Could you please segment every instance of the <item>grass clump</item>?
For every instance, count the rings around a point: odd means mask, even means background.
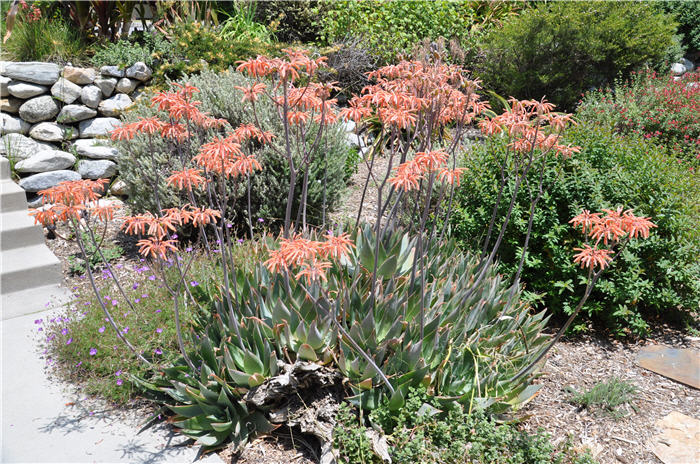
[[[616,408],[625,404],[629,404],[634,408],[630,403],[634,398],[637,391],[636,387],[631,383],[613,376],[610,380],[598,383],[585,393],[580,393],[570,387],[569,390],[572,395],[570,402],[578,407],[593,410],[603,411],[617,418],[624,416],[624,413]]]

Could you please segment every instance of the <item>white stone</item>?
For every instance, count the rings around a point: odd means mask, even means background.
[[[143,82],[151,78],[152,74],[152,70],[143,62],[137,62],[130,67],[126,69],[126,77],[139,80]]]
[[[347,120],[349,121],[343,122],[341,123],[345,132],[354,132],[356,127],[356,125],[354,121],[352,120]]]
[[[123,196],[128,195],[128,188],[127,184],[123,181],[121,179],[117,178],[113,183],[110,188],[110,192],[112,195]]]
[[[12,133],[27,134],[30,128],[30,124],[23,120],[17,117],[8,114],[0,114],[0,135],[3,135]]]
[[[55,120],[60,123],[72,123],[95,117],[97,114],[97,110],[81,105],[67,105],[62,108]]]
[[[124,70],[121,69],[117,66],[104,66],[100,68],[100,73],[104,76],[120,78],[124,77]]]
[[[81,87],[61,77],[51,88],[51,93],[55,98],[68,104],[72,103],[80,97],[82,91]]]
[[[96,77],[96,71],[92,68],[81,68],[70,66],[65,66],[63,72],[63,77],[72,82],[76,84],[83,85],[89,84],[93,82]]]
[[[673,63],[671,66],[671,71],[675,76],[679,76],[684,74],[686,71],[686,67],[681,63]]]
[[[93,179],[108,178],[114,176],[117,172],[117,165],[113,161],[107,160],[81,160],[78,164],[78,172],[82,178]]]
[[[127,78],[121,78],[117,83],[116,87],[116,91],[121,93],[128,94],[132,92],[137,88],[138,82]]]
[[[51,149],[52,150],[56,148],[49,143],[39,142],[20,134],[12,133],[0,137],[0,154],[16,160],[23,160],[43,150]]]
[[[32,127],[29,132],[30,137],[36,140],[51,142],[60,142],[75,136],[77,132],[75,129],[69,126],[61,125],[51,122],[42,122]]]
[[[98,86],[94,85],[89,85],[82,88],[81,93],[80,99],[83,104],[91,108],[96,109],[102,99],[103,94],[101,90]]]
[[[53,85],[59,78],[60,69],[58,65],[50,63],[30,62],[20,62],[6,65],[3,71],[4,76],[14,79],[42,85]]]
[[[43,95],[45,96],[36,97],[24,102],[19,109],[19,113],[20,117],[30,123],[34,123],[48,120],[53,118],[58,114],[59,110],[57,103],[50,95]]]
[[[354,133],[346,133],[346,140],[349,145],[357,147],[361,149],[365,147],[365,144],[363,139],[356,134]]]
[[[80,174],[71,170],[56,170],[32,175],[20,180],[19,185],[26,191],[35,192],[53,187],[64,181],[71,181],[80,180],[81,178]]]
[[[69,169],[74,166],[76,160],[75,156],[68,152],[57,150],[45,150],[15,164],[15,170],[19,172],[25,173],[29,172],[34,173]]]
[[[79,124],[80,134],[80,138],[91,138],[105,136],[109,135],[109,132],[115,128],[121,126],[122,122],[118,119],[110,117],[105,117],[103,118],[98,118],[82,121]]]
[[[118,116],[124,110],[133,104],[133,102],[129,96],[125,94],[118,94],[104,100],[99,104],[98,109],[101,114],[105,116]]]
[[[10,113],[17,114],[23,102],[22,100],[12,97],[8,97],[6,98],[0,98],[0,112],[5,113]]]
[[[107,78],[96,78],[94,83],[101,91],[104,97],[109,97],[113,93],[117,83],[118,82],[116,78],[109,77]]]
[[[114,161],[118,159],[119,153],[116,147],[109,146],[107,141],[96,139],[81,139],[74,142],[72,146],[78,155],[95,159],[106,159]]]
[[[11,81],[10,77],[0,76],[0,97],[5,97],[9,96],[8,86]]]
[[[46,86],[18,81],[13,81],[8,84],[7,88],[10,95],[22,99],[28,99],[42,94],[46,92],[47,88]]]

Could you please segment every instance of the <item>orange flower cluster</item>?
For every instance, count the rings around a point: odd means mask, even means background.
[[[304,75],[308,77],[313,76],[319,68],[326,65],[327,57],[322,57],[315,59],[311,59],[306,50],[288,49],[283,49],[282,52],[286,54],[286,58],[268,58],[260,55],[256,58],[245,61],[239,61],[237,70],[256,78],[267,77],[276,77],[286,83],[294,82]]]
[[[269,142],[273,136],[270,132],[263,132],[251,125],[245,125],[240,127],[226,137],[215,137],[212,141],[201,146],[199,154],[194,157],[193,161],[208,171],[217,173],[226,176],[246,176],[251,174],[256,170],[263,169],[254,154],[245,154],[241,148],[244,141],[254,138],[262,142]]]
[[[509,100],[510,108],[501,114],[490,118],[486,118],[479,123],[479,127],[484,135],[489,136],[501,133],[507,134],[512,140],[509,146],[518,152],[526,153],[536,148],[546,151],[553,150],[556,154],[568,157],[580,151],[580,147],[558,144],[559,134],[566,126],[573,123],[571,115],[554,113],[554,105],[544,100],[539,101],[533,100],[519,100],[512,98]]]
[[[635,238],[639,237],[648,238],[650,229],[657,226],[647,217],[636,217],[631,210],[623,211],[622,207],[615,210],[603,208],[604,216],[600,213],[592,213],[586,209],[569,221],[576,228],[580,227],[582,232],[595,240],[594,246],[586,245],[582,248],[573,249],[580,252],[574,256],[574,263],[580,263],[582,267],[598,267],[603,270],[612,260],[612,249],[599,248],[600,242],[611,247],[620,242],[623,237]]]
[[[349,102],[349,107],[341,111],[341,116],[345,121],[352,120],[358,123],[375,113],[384,126],[406,129],[415,126],[421,115],[429,111],[434,115],[434,122],[440,126],[453,122],[467,124],[489,107],[488,102],[481,102],[479,95],[475,93],[480,82],[466,79],[466,71],[459,66],[440,64],[428,64],[418,61],[403,61],[397,65],[386,66],[368,74],[370,78],[376,80],[376,84],[363,88],[361,96],[354,96]]]
[[[295,279],[305,278],[309,285],[315,281],[327,281],[325,273],[331,266],[330,260],[338,260],[347,255],[354,246],[348,234],[334,235],[331,231],[324,235],[325,241],[316,241],[304,238],[300,233],[289,239],[279,238],[280,248],[269,252],[270,257],[264,264],[272,273],[278,273],[296,270]]]
[[[397,189],[405,191],[419,190],[419,180],[432,173],[437,173],[437,177],[440,181],[458,186],[461,180],[461,175],[465,172],[464,168],[449,169],[446,165],[449,157],[447,153],[440,151],[431,151],[429,152],[418,152],[414,158],[401,164],[395,168],[397,174],[393,177],[388,179],[388,182]]]
[[[214,223],[222,217],[219,211],[207,208],[195,208],[190,205],[186,205],[181,208],[172,208],[163,210],[161,216],[155,216],[149,213],[127,217],[122,227],[125,233],[135,235],[150,235],[151,237],[137,241],[141,254],[145,256],[158,257],[165,259],[168,251],[177,251],[176,241],[171,239],[165,239],[176,231],[176,226],[191,224],[196,227]]]
[[[38,192],[42,199],[42,204],[52,204],[48,207],[30,210],[30,215],[35,218],[35,223],[40,223],[45,226],[54,225],[58,222],[69,222],[73,220],[79,220],[87,215],[98,218],[105,222],[113,218],[115,210],[115,205],[100,205],[96,202],[101,197],[100,193],[109,180],[105,179],[93,180],[84,179],[75,181],[64,181],[53,187]]]

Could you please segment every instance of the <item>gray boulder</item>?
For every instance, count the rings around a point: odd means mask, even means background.
[[[123,181],[121,179],[117,178],[112,184],[109,190],[111,195],[124,196],[128,195],[128,188],[127,184]]]
[[[11,81],[11,79],[7,77],[3,76],[0,76],[0,97],[5,97],[9,96],[8,86]]]
[[[0,137],[0,155],[4,155],[19,161],[34,155],[38,152],[49,149],[54,151],[55,147],[49,143],[39,142],[18,133],[12,133]]]
[[[121,78],[117,83],[116,87],[116,91],[121,93],[128,94],[134,91],[138,85],[138,81],[133,80],[126,78]]]
[[[126,77],[133,79],[136,79],[143,82],[151,78],[152,74],[152,70],[143,62],[137,62],[130,67],[126,69]]]
[[[125,74],[124,71],[117,66],[104,66],[100,68],[100,73],[104,76],[120,78],[124,77]]]
[[[109,77],[107,78],[96,78],[94,83],[101,91],[104,97],[109,97],[113,93],[117,83],[118,82],[116,78]]]
[[[8,84],[7,88],[10,95],[22,99],[28,99],[42,94],[46,92],[47,88],[46,86],[18,81],[13,81]]]
[[[79,139],[74,142],[72,146],[78,155],[85,157],[96,159],[106,159],[116,161],[119,155],[117,148],[110,146],[108,146],[106,141],[95,139]]]
[[[20,106],[19,113],[20,117],[30,123],[34,123],[48,120],[53,118],[58,114],[59,110],[57,103],[52,97],[48,95],[37,97],[28,100]]]
[[[65,66],[63,72],[63,77],[68,80],[76,84],[83,85],[89,84],[93,82],[97,75],[95,70],[91,68],[81,68],[70,66]]]
[[[69,169],[73,167],[76,160],[75,156],[68,152],[56,150],[45,150],[15,164],[15,170],[24,173],[34,173],[54,171],[58,170]]]
[[[17,114],[21,105],[24,104],[22,100],[12,97],[5,98],[0,98],[0,112],[5,113],[10,113]]]
[[[32,127],[29,132],[30,137],[36,140],[51,142],[60,142],[67,139],[76,138],[77,136],[77,130],[69,126],[60,125],[52,122],[42,122]]]
[[[688,72],[692,72],[695,68],[695,67],[694,63],[689,60],[685,58],[681,58],[680,62],[685,68],[687,73]]]
[[[95,117],[97,114],[97,110],[81,105],[72,105],[74,104],[64,106],[59,113],[56,119],[57,122],[62,123],[72,123]],[[100,90],[95,87],[99,91]]]
[[[0,114],[0,135],[3,135],[12,133],[27,134],[30,128],[30,124],[23,120],[17,117],[8,114]]]
[[[60,69],[58,65],[50,63],[32,62],[19,62],[19,63],[6,64],[3,74],[7,77],[17,80],[43,85],[53,85],[59,78]]]
[[[113,96],[104,100],[99,104],[98,109],[101,114],[105,116],[118,116],[123,110],[127,108],[133,104],[133,102],[129,96],[125,94],[117,94]]]
[[[101,90],[98,86],[94,85],[89,85],[82,88],[81,93],[80,99],[83,104],[91,108],[96,109],[102,99],[103,94]]]
[[[122,122],[118,119],[110,117],[105,117],[103,118],[98,118],[82,121],[79,124],[80,134],[80,138],[89,138],[100,137],[109,135],[109,132],[115,128],[121,126]]]
[[[51,93],[55,98],[68,104],[72,103],[80,97],[82,91],[81,87],[71,82],[64,78],[60,78],[51,88]]]
[[[32,175],[20,180],[19,185],[26,191],[35,192],[53,187],[64,181],[73,181],[80,180],[81,178],[80,174],[71,170],[56,170]]]
[[[78,164],[78,172],[83,178],[92,179],[108,178],[114,176],[117,172],[117,165],[113,161],[107,160],[81,160]]]

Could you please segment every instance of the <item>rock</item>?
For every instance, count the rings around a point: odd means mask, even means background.
[[[347,133],[346,136],[346,140],[349,145],[357,147],[362,150],[365,146],[364,140],[359,136],[357,134],[351,133]]]
[[[672,411],[667,415],[660,419],[655,423],[657,429],[661,430],[660,434],[654,437],[652,450],[657,457],[665,464],[685,464],[695,462],[697,463],[700,458],[700,420],[683,414],[676,411]]]
[[[121,121],[115,118],[109,117],[105,117],[103,118],[98,118],[82,121],[79,124],[80,134],[80,138],[91,138],[103,136],[107,136],[111,130],[122,125]]]
[[[121,78],[117,83],[116,87],[116,91],[121,93],[128,94],[134,91],[139,82],[126,78]]]
[[[60,125],[52,122],[42,122],[32,127],[29,132],[30,137],[37,140],[49,142],[59,142],[74,137],[77,132],[75,129],[69,126]]]
[[[676,76],[678,76],[683,75],[686,71],[686,67],[681,63],[673,63],[671,66],[671,73]]]
[[[101,114],[105,116],[118,116],[123,110],[127,108],[133,104],[133,102],[129,96],[125,94],[118,94],[102,101],[99,105],[98,109]]]
[[[78,164],[78,172],[83,178],[92,179],[108,178],[114,176],[117,172],[117,165],[113,161],[107,160],[81,160]]]
[[[691,72],[695,69],[695,65],[689,60],[685,58],[682,58],[680,61],[681,64],[685,67],[686,71],[687,72]]]
[[[126,77],[139,80],[143,82],[151,78],[152,74],[152,70],[143,62],[137,62],[130,67],[126,69]]]
[[[13,81],[8,84],[7,88],[10,95],[22,99],[28,99],[42,94],[46,92],[47,88],[46,86],[18,81]]]
[[[0,97],[5,97],[9,96],[8,86],[11,81],[10,77],[0,76]]]
[[[23,101],[19,99],[12,97],[4,98],[0,99],[0,111],[3,113],[11,113],[15,114],[18,113],[20,107],[23,103]]]
[[[28,158],[15,164],[15,170],[24,173],[29,172],[33,173],[54,171],[58,170],[69,169],[74,166],[76,160],[75,156],[68,152],[56,150],[43,150]]]
[[[104,66],[100,68],[100,73],[104,76],[120,78],[124,77],[125,74],[124,71],[117,66]]]
[[[97,140],[99,139],[81,139],[74,142],[72,146],[78,155],[95,159],[106,159],[116,161],[119,155],[117,148],[107,145],[105,141]]]
[[[4,76],[14,79],[37,84],[50,86],[54,84],[59,78],[60,69],[58,65],[50,63],[31,62],[9,63],[3,71]]]
[[[32,175],[20,180],[19,185],[26,191],[35,192],[53,187],[64,181],[71,181],[80,180],[81,178],[80,174],[71,170],[56,170]]]
[[[63,77],[68,80],[76,84],[82,85],[91,84],[96,77],[96,71],[91,68],[81,68],[69,66],[65,66],[63,72]]]
[[[44,205],[43,196],[34,194],[27,194],[28,198],[27,197],[27,202],[28,208],[39,208],[43,206]]]
[[[57,99],[65,103],[70,104],[74,102],[80,96],[82,91],[81,87],[61,77],[51,88],[51,94]]]
[[[91,108],[96,109],[102,99],[103,94],[101,90],[98,86],[94,85],[89,85],[82,88],[81,93],[80,99],[83,104]]]
[[[114,182],[110,188],[110,192],[112,195],[123,196],[128,196],[128,187],[126,183],[118,178]]]
[[[56,118],[56,121],[60,123],[72,123],[95,117],[97,114],[97,110],[81,105],[75,105],[71,104],[63,107]],[[99,89],[96,88],[99,94]]]
[[[349,120],[345,122],[341,122],[341,124],[345,132],[354,132],[356,127],[356,123],[352,120]]]
[[[130,96],[134,102],[135,101],[140,98],[144,95],[147,95],[147,92],[145,90],[145,86],[141,86],[137,87],[130,95]]]
[[[26,101],[19,107],[19,114],[21,118],[30,123],[35,123],[48,120],[53,118],[58,114],[59,110],[57,103],[50,95],[43,95],[45,96],[36,97]]]
[[[16,133],[12,133],[0,137],[0,154],[1,154],[19,161],[27,158],[43,150],[51,149],[52,150],[56,148],[48,143],[38,142],[26,136]]]
[[[109,97],[113,93],[117,83],[117,78],[96,78],[94,83],[101,91],[104,97]]]
[[[2,113],[4,114],[0,114],[0,135],[3,135],[12,133],[27,134],[30,128],[30,124],[20,118]]]

